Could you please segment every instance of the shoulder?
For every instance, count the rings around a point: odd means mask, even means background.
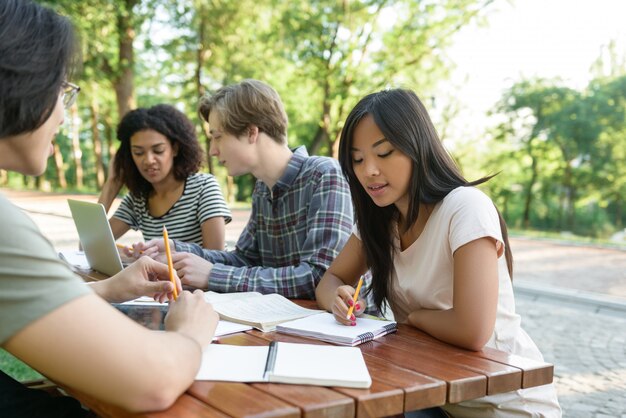
[[[12,203],[4,196],[0,194],[0,210],[2,214],[0,218],[0,228],[6,236],[12,236],[6,232],[19,228],[27,227],[30,228],[35,228],[34,223],[16,206]]]
[[[186,187],[188,192],[202,192],[213,189],[217,188],[218,189],[220,188],[219,184],[216,179],[212,174],[204,173],[195,173],[187,178],[187,183]]]
[[[454,210],[455,209],[480,209],[485,210],[491,208],[495,209],[492,200],[482,191],[475,187],[468,187],[462,186],[451,191],[442,201],[442,207]]]
[[[341,173],[342,171],[338,161],[335,159],[329,157],[319,156],[308,156],[304,162],[303,167],[303,172],[317,172],[322,174],[331,173]]]
[[[200,185],[215,184],[218,182],[213,175],[208,173],[195,173],[187,177],[187,184],[194,185]]]

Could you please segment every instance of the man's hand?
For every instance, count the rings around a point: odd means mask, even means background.
[[[165,247],[164,242],[162,238],[157,238],[144,242],[139,242],[132,245],[132,252],[131,256],[138,258],[142,256],[146,256],[161,261],[165,260]],[[169,240],[170,248],[173,255],[176,252],[174,242],[173,240]]]
[[[209,275],[214,264],[194,254],[182,252],[172,253],[172,260],[174,268],[180,278],[182,283],[197,289],[208,290],[209,279]]]
[[[204,300],[204,293],[200,290],[196,290],[193,294],[188,291],[183,291],[175,302],[171,303],[165,319],[165,330],[178,332],[198,342],[201,348],[203,348],[210,344],[216,329],[219,318],[213,307]]]
[[[167,300],[173,300],[173,292],[174,286],[170,281],[168,267],[164,264],[146,257],[142,257],[117,274],[108,279],[97,282],[90,283],[94,291],[103,298],[109,302],[123,302],[137,298],[141,296],[149,296],[160,302]],[[174,279],[179,292],[182,291],[181,281],[174,271]]]

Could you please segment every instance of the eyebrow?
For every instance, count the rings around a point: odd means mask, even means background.
[[[381,139],[375,142],[372,146],[372,148],[374,148],[380,145],[385,142],[389,142],[388,139],[384,138]],[[351,151],[359,151],[357,148],[353,147],[351,147]]]
[[[165,144],[165,140],[164,142],[159,142],[161,143],[154,144],[146,148],[152,148],[163,145]],[[131,145],[131,149],[132,148],[144,149],[146,147],[144,147],[137,145]]]

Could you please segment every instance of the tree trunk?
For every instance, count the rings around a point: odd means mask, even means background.
[[[621,196],[617,195],[615,201],[616,206],[615,213],[615,225],[617,229],[621,229],[623,224],[622,221],[622,203]]]
[[[330,86],[328,78],[326,77],[324,84],[322,103],[322,119],[311,145],[310,150],[311,155],[318,155],[323,143],[330,143],[329,139],[330,119],[330,104],[329,100],[330,92]],[[330,64],[327,62],[327,70]],[[329,149],[329,153],[333,150]]]
[[[114,140],[115,132],[110,115],[107,115],[103,120],[104,128],[104,132],[107,145],[107,149],[109,158],[109,164],[110,164],[116,152],[115,147]],[[107,169],[108,171],[108,164]]]
[[[118,74],[113,83],[116,94],[116,98],[118,110],[118,118],[120,119],[128,112],[136,107],[136,103],[134,95],[134,52],[133,43],[136,35],[132,23],[133,14],[132,9],[138,0],[126,0],[126,11],[118,11],[117,22],[117,27],[119,38],[119,49],[118,53],[119,59],[119,63]]]
[[[202,83],[202,69],[207,58],[211,56],[211,51],[207,48],[206,33],[206,27],[208,24],[206,13],[205,6],[202,2],[198,13],[200,17],[198,31],[198,40],[196,54],[196,68],[194,76],[195,80],[197,96],[202,97],[205,93],[205,89]],[[199,118],[201,129],[205,139],[205,148],[208,171],[212,174],[214,173],[213,162],[210,153],[210,138],[208,135],[206,127],[206,122]]]
[[[63,157],[58,143],[54,142],[54,146],[53,147],[54,151],[53,153],[58,186],[62,189],[67,189],[67,183],[64,171],[63,164]]]
[[[79,135],[80,129],[80,122],[81,120],[78,115],[78,109],[76,103],[70,108],[71,126],[71,142],[72,158],[75,166],[76,182],[76,187],[79,189],[83,188],[83,176],[82,155],[82,151],[80,147]]]
[[[102,141],[98,127],[99,108],[96,98],[97,85],[94,82],[91,104],[90,102],[91,118],[92,138],[94,146],[96,177],[96,181],[98,189],[101,189],[105,181],[105,172],[103,163],[102,148]]]
[[[563,209],[565,216],[565,225],[570,232],[573,227],[573,213],[574,209],[573,196],[572,173],[571,167],[569,162],[566,162],[565,170],[564,175],[562,186],[563,186],[564,194],[565,195]]]
[[[532,199],[532,190],[537,179],[538,174],[537,171],[537,160],[535,156],[531,155],[530,154],[532,163],[531,164],[531,178],[527,186],[522,223],[524,229],[528,229],[530,225],[530,215]]]

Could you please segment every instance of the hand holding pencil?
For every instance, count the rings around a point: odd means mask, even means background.
[[[363,276],[361,276],[356,287],[356,289],[349,285],[345,285],[337,287],[335,302],[332,308],[332,311],[337,321],[345,325],[356,325],[356,317],[364,312],[366,304],[365,300],[359,298],[360,293],[363,285]]]
[[[173,296],[175,301],[178,297],[178,292],[176,286],[176,282],[174,276],[174,271],[171,252],[170,247],[169,239],[167,230],[165,224],[163,227],[163,238],[165,249],[170,280],[174,286]]]

